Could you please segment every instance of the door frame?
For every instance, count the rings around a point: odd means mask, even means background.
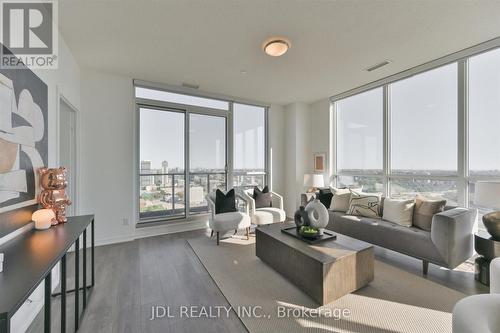
[[[230,112],[225,110],[213,109],[205,107],[201,107],[146,99],[136,98],[135,100],[136,108],[135,106],[136,138],[135,142],[136,150],[135,163],[136,169],[135,176],[136,174],[135,186],[137,190],[135,192],[135,201],[137,224],[146,224],[164,221],[173,221],[197,219],[208,215],[208,213],[190,214],[190,197],[189,193],[190,183],[190,173],[189,148],[190,140],[189,136],[190,114],[196,114],[210,116],[220,117],[225,119],[225,133],[226,137],[225,154],[225,162],[226,191],[228,186],[232,167],[229,163],[230,156],[229,149],[232,149],[232,143],[229,136],[229,128]],[[185,205],[184,216],[171,217],[165,216],[141,220],[139,203],[140,197],[140,108],[154,109],[160,111],[184,113],[184,181]]]
[[[61,144],[61,136],[60,125],[61,113],[61,104],[64,103],[74,114],[74,137],[75,141],[74,146],[74,161],[75,165],[73,167],[74,179],[73,189],[74,189],[73,193],[74,197],[69,199],[72,201],[73,211],[75,215],[79,215],[79,207],[80,177],[79,167],[80,153],[80,113],[77,107],[74,106],[65,95],[59,92],[57,95],[57,119],[56,123],[57,129],[57,150],[56,154],[57,158],[57,165],[60,166],[60,162],[61,156],[60,152]]]

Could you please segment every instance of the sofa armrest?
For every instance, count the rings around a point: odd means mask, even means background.
[[[279,194],[275,192],[271,191],[272,199],[273,203],[273,207],[278,207],[282,210],[284,209],[283,206],[283,197]],[[277,206],[275,205],[276,201],[278,205]]]
[[[313,192],[311,192],[306,193],[302,193],[301,195],[300,206],[307,206],[307,204],[315,199],[316,199],[317,194]]]
[[[490,293],[496,294],[500,294],[500,257],[493,259],[490,264]]]
[[[448,268],[452,269],[469,259],[473,254],[473,236],[472,232],[477,214],[477,210],[464,208],[453,208],[434,215],[431,230],[431,237],[432,241],[441,255]]]

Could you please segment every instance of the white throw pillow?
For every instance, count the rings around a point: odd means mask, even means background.
[[[385,198],[384,202],[383,217],[384,220],[408,227],[412,226],[413,213],[415,205],[415,201],[413,199],[405,200]]]
[[[345,214],[349,208],[350,201],[351,197],[351,189],[347,188],[343,189],[335,188],[331,188],[333,195],[329,209],[333,211],[344,212]]]
[[[353,190],[351,193],[349,208],[347,212],[348,215],[353,215],[366,217],[373,218],[380,218],[380,213],[381,195],[376,193],[363,193],[357,192]]]

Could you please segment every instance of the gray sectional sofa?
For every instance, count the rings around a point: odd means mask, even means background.
[[[423,273],[427,275],[428,264],[433,263],[440,266],[452,269],[464,262],[473,255],[473,237],[472,230],[475,222],[477,211],[473,209],[454,207],[446,207],[444,211],[433,216],[432,228],[430,232],[414,227],[406,227],[383,220],[349,215],[343,212],[329,211],[330,220],[327,229],[382,247],[408,255],[423,260]],[[301,195],[301,205],[305,205],[316,196],[313,192]]]

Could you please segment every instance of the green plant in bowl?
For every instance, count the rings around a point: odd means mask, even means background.
[[[307,238],[314,238],[318,236],[319,232],[319,231],[317,228],[309,226],[302,226],[299,230],[299,234]]]

